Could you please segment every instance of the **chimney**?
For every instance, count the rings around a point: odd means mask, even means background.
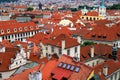
[[[2,42],[2,37],[0,37],[0,42]]]
[[[103,73],[106,77],[108,74],[108,66],[106,65],[104,65],[103,69]]]
[[[94,57],[94,45],[91,45],[90,51],[91,57]]]
[[[101,73],[101,68],[98,73],[101,77],[102,71]]]
[[[80,36],[77,36],[77,42],[80,43],[82,42],[80,41],[82,41]]]
[[[62,49],[65,49],[65,40],[62,40]]]
[[[42,80],[42,73],[39,71],[35,72],[31,73],[30,71],[29,76],[29,80]]]
[[[45,30],[44,33],[45,34],[46,34]]]
[[[53,27],[51,30],[51,33],[55,32],[54,31]]]
[[[31,58],[30,57],[30,52],[28,50],[27,55],[27,59]]]

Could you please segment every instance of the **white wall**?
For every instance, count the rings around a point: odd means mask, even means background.
[[[97,58],[97,59],[87,61],[86,63],[85,61],[85,64],[91,66],[92,67],[96,65],[105,61],[105,60],[101,58]]]

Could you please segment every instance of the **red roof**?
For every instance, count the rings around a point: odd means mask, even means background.
[[[69,48],[72,47],[80,45],[79,44],[77,41],[77,39],[72,38],[64,34],[61,34],[54,39],[49,41],[48,44],[51,45],[59,47],[62,47],[62,40],[65,40],[65,48]],[[71,44],[71,42],[72,42],[72,43]]]
[[[61,80],[63,77],[68,79],[69,80],[87,80],[87,79],[90,75],[93,70],[91,67],[87,66],[80,62],[77,62],[73,61],[73,58],[66,55],[62,55],[59,60],[59,64],[60,62],[64,63],[63,66],[66,62],[67,66],[68,64],[75,67],[74,68],[73,70],[66,69],[58,66],[52,71],[53,76],[51,77],[55,79]],[[77,72],[74,71],[76,67],[79,67],[81,69]]]
[[[107,60],[109,61],[106,61],[102,63],[95,66],[94,69],[95,73],[99,75],[101,79],[102,80],[106,79],[105,78],[105,74],[104,76],[102,72],[104,71],[103,70],[103,67],[106,66],[108,67],[108,75],[112,75],[111,74],[119,69],[120,69],[120,62],[116,62],[112,60]],[[101,70],[101,76],[99,73]]]
[[[6,51],[5,52],[1,52],[0,55],[0,60],[2,63],[0,65],[0,72],[3,72],[4,70],[4,72],[9,70],[9,66],[11,63],[11,58],[13,58],[14,60],[15,56],[15,55],[18,50],[18,48],[6,48]]]
[[[98,16],[98,12],[96,11],[91,11],[87,12],[86,16]]]
[[[94,57],[98,56],[102,56],[106,58],[108,58],[111,53],[112,55],[112,46],[101,44],[94,44],[94,55],[95,53]],[[84,46],[86,47],[81,47],[81,51],[79,52],[81,52],[80,59],[81,57],[81,61],[88,60],[92,57],[90,55],[91,53],[90,48],[92,47],[90,46]]]

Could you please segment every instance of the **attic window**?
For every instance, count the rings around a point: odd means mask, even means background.
[[[10,33],[10,31],[11,30],[7,29],[7,33]]]
[[[33,28],[34,27],[30,26],[30,30],[33,30]]]
[[[22,28],[20,26],[19,31],[22,31]]]
[[[120,37],[120,33],[118,31],[117,36]]]
[[[93,34],[92,33],[92,37],[95,37],[97,35]]]
[[[27,29],[27,27],[24,27],[25,32]]]
[[[40,27],[36,26],[36,30],[37,29]]]
[[[14,32],[17,32],[17,30],[18,29],[14,28]]]
[[[108,36],[104,35],[103,34],[103,38],[106,38]]]
[[[4,34],[4,30],[1,30],[1,34]]]
[[[101,35],[99,33],[98,38],[101,38]]]

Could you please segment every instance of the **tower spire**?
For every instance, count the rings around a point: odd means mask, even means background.
[[[102,6],[106,6],[104,4],[104,0],[102,0],[101,5]]]

